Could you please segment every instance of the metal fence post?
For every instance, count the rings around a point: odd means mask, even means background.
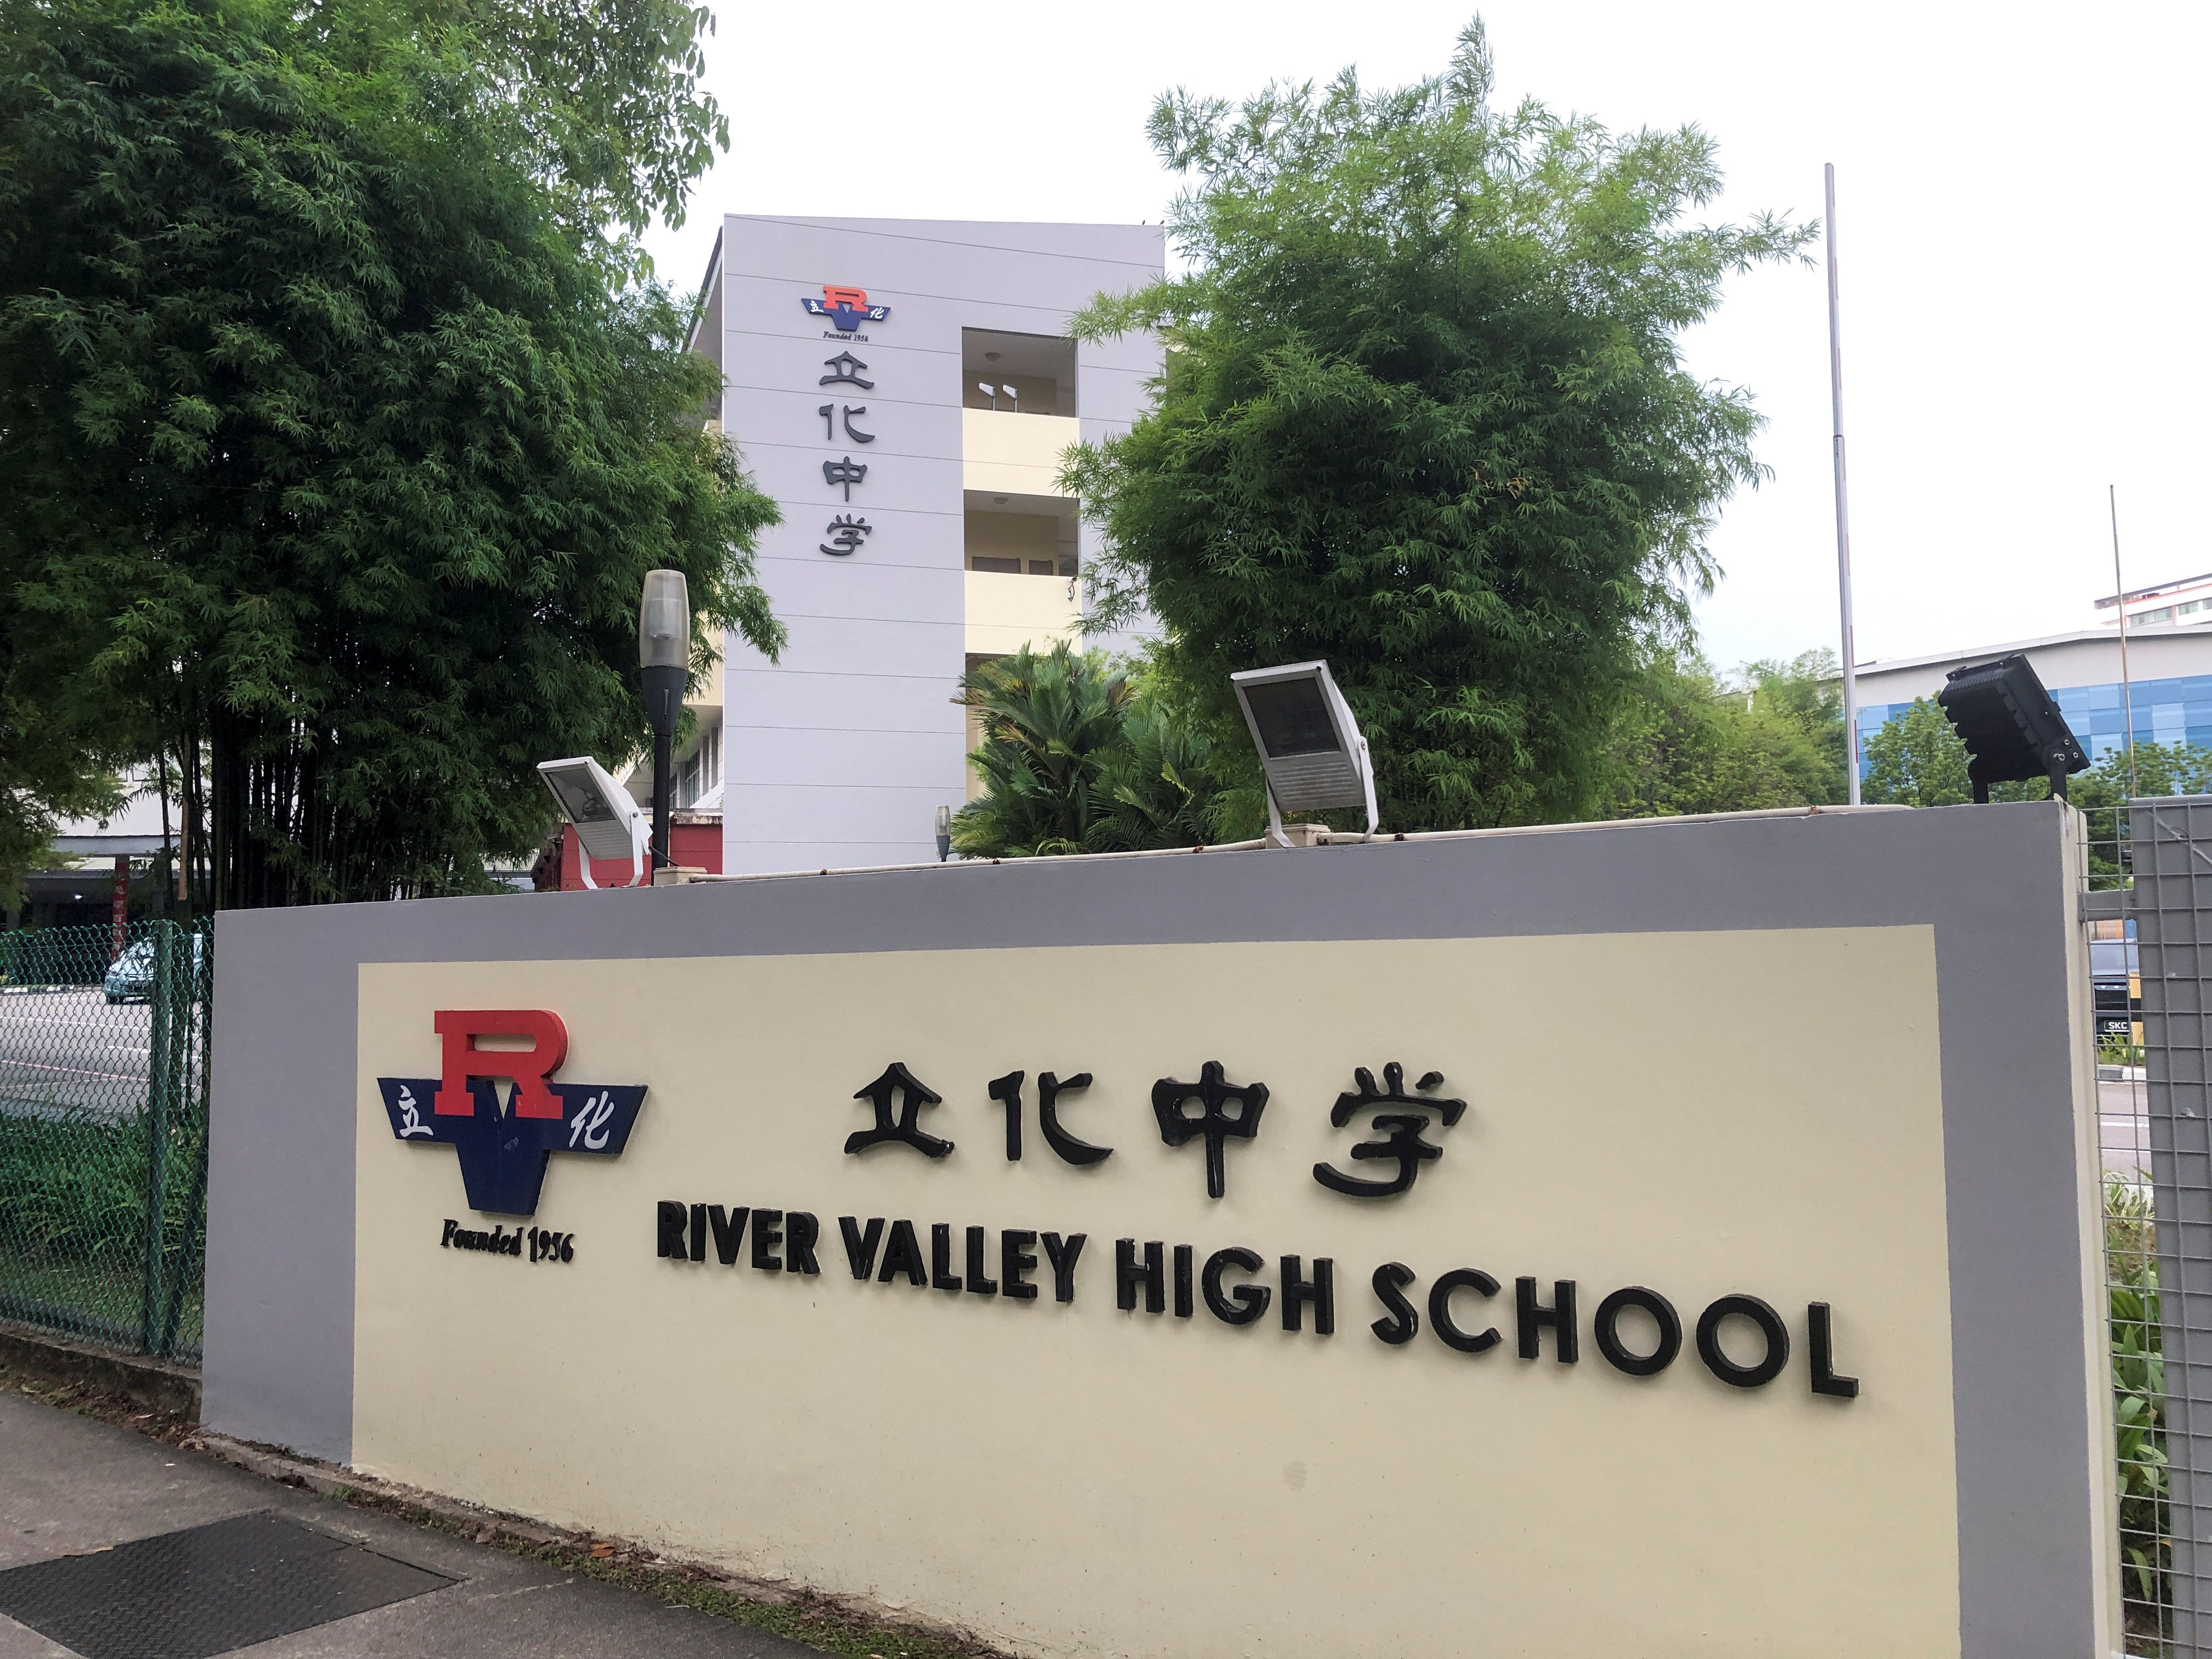
[[[165,1215],[167,1146],[169,1131],[172,1058],[174,1047],[177,971],[176,928],[167,921],[155,921],[149,930],[154,969],[150,999],[149,1074],[144,1117],[146,1138],[146,1180],[140,1350],[155,1352],[159,1339]]]
[[[204,1231],[210,1141],[206,1063],[210,1028],[212,960],[210,933],[186,928],[179,939],[179,977],[187,988],[173,1043],[175,1101],[179,1113],[189,1113],[197,1136],[173,1273],[169,1274],[167,1305],[155,1355],[165,1359],[173,1357],[184,1304],[199,1268],[198,1255]]]

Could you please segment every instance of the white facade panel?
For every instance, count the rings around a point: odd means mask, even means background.
[[[709,316],[720,322],[710,344],[724,373],[723,431],[784,518],[761,537],[759,576],[791,642],[774,665],[732,637],[725,684],[724,871],[737,873],[933,859],[933,810],[966,799],[964,711],[951,701],[967,660],[963,417],[963,330],[1063,337],[1068,317],[1102,291],[1127,291],[1163,270],[1163,232],[1153,227],[731,217],[726,218]],[[1076,349],[1081,435],[1091,441],[1123,428],[1139,413],[1159,360],[1157,342],[1140,337]],[[803,303],[836,306],[835,289],[864,290],[866,307],[889,309],[848,331]]]

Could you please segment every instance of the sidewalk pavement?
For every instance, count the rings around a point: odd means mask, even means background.
[[[337,1560],[319,1580],[326,1607],[332,1585],[374,1596],[404,1589],[405,1598],[241,1648],[168,1650],[248,1654],[258,1659],[809,1659],[817,1650],[484,1546],[321,1498],[7,1391],[0,1391],[0,1606],[22,1605],[30,1588],[3,1575],[27,1564],[77,1556],[233,1517],[270,1515],[312,1530],[248,1521],[216,1536],[222,1540],[267,1534],[290,1540],[289,1551]],[[75,1659],[78,1653],[0,1613],[0,1659]],[[122,1569],[123,1589],[100,1591],[106,1604],[88,1616],[115,1626],[133,1617],[132,1564],[161,1552],[146,1550],[91,1565]],[[150,1593],[166,1598],[155,1622],[178,1634],[186,1620],[210,1614],[140,1579],[138,1601]],[[410,1568],[453,1580],[441,1586]]]

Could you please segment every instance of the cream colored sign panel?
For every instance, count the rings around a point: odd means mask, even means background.
[[[1937,1656],[1960,1651],[1942,1134],[1932,932],[1905,928],[1502,939],[1079,948],[636,961],[369,965],[361,969],[356,1464],[391,1477],[957,1620],[1026,1651],[1051,1655]],[[573,1260],[541,1261],[441,1246],[447,1220],[477,1229],[451,1148],[396,1141],[374,1079],[439,1073],[439,1008],[550,1008],[568,1024],[567,1080],[648,1086],[621,1158],[552,1157],[533,1226],[573,1235]],[[1387,1181],[1395,1160],[1352,1161],[1376,1113],[1333,1127],[1332,1103],[1392,1060],[1468,1104],[1404,1194],[1360,1200],[1318,1183],[1315,1165]],[[723,1264],[659,1256],[661,1203],[817,1217],[817,1275]],[[1151,1099],[1157,1079],[1196,1082],[1206,1060],[1270,1092],[1255,1135],[1224,1145],[1224,1197],[1208,1198],[1204,1142],[1167,1146]],[[945,1278],[964,1279],[972,1226],[997,1295],[853,1277],[839,1218],[950,1232]],[[1730,1387],[1699,1357],[1693,1326],[1717,1298],[1756,1296],[1786,1320],[1791,1353],[1772,1382]],[[1663,1294],[1685,1326],[1680,1355],[1656,1376],[1629,1376],[1599,1352],[1591,1322],[1605,1295],[1633,1285]],[[1176,1245],[1251,1250],[1273,1300],[1254,1324],[1177,1311]],[[874,1118],[860,1091],[897,1060],[942,1098],[918,1123],[956,1148],[934,1160],[902,1144],[842,1150]],[[1006,1231],[1085,1237],[1064,1304],[1040,1245],[1035,1300],[1002,1293]],[[1333,1263],[1334,1333],[1282,1328],[1282,1257]],[[1579,1357],[1562,1364],[1555,1328],[1520,1358],[1515,1281],[1526,1275],[1546,1306],[1573,1279]],[[1095,1080],[1061,1101],[1061,1127],[1113,1155],[1076,1168],[1038,1133],[1036,1079],[1044,1071]],[[1117,1308],[1116,1240],[1164,1245],[1164,1311]],[[1450,1297],[1455,1328],[1502,1339],[1478,1353],[1439,1340],[1427,1301],[1437,1277],[1466,1267],[1498,1282]],[[1832,1308],[1832,1370],[1860,1379],[1856,1398],[1815,1394],[1808,1309]],[[1410,1270],[1418,1334],[1394,1346],[1373,1275],[1391,1262]],[[1022,1159],[989,1083],[1024,1070]],[[1728,1364],[1758,1358],[1757,1331],[1731,1318],[1721,1334]],[[1649,1352],[1655,1327],[1639,1312],[1619,1322],[1624,1347]]]

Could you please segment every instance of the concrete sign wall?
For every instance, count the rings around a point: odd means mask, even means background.
[[[2055,805],[1601,828],[1301,851],[951,867],[709,887],[225,915],[220,925],[206,1382],[209,1423],[477,1501],[929,1613],[1038,1655],[1330,1653],[2088,1655],[2117,1650],[2112,1488],[2070,818]]]

